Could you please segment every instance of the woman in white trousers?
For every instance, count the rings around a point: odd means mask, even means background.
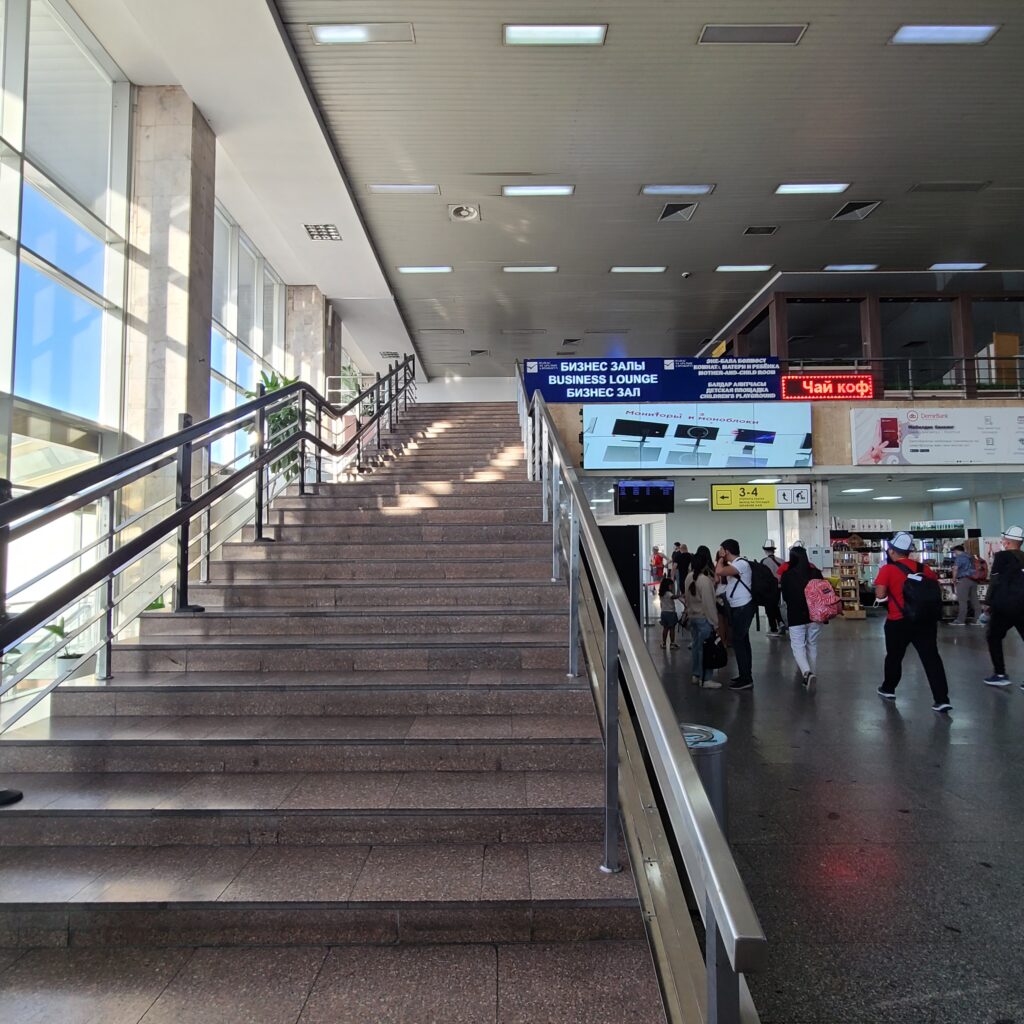
[[[780,578],[781,592],[786,603],[789,626],[789,636],[792,653],[802,676],[803,687],[810,693],[816,686],[817,651],[822,625],[811,621],[805,594],[806,585],[811,580],[822,579],[822,572],[809,562],[805,549],[800,546],[790,549],[788,566]]]

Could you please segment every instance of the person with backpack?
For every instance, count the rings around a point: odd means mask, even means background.
[[[979,560],[965,550],[964,544],[953,546],[952,553],[954,559],[953,570],[953,583],[958,605],[958,617],[949,625],[956,626],[966,626],[968,617],[976,619],[980,611],[977,596],[980,571]]]
[[[787,626],[782,616],[778,590],[776,589],[773,602],[765,605],[765,610],[769,625],[768,638],[779,638],[785,634]],[[776,548],[775,542],[770,538],[765,540],[763,547],[764,557],[760,560],[760,564],[769,570],[775,580],[780,580],[781,576],[782,563],[775,554]]]
[[[731,681],[730,690],[741,691],[753,688],[752,669],[752,654],[749,632],[757,605],[753,588],[752,565],[748,560],[741,557],[739,543],[731,538],[722,541],[718,552],[715,570],[717,578],[726,585],[727,612],[733,649],[736,657],[738,675]]]
[[[687,618],[692,638],[691,653],[691,681],[704,688],[721,689],[721,683],[707,678],[708,673],[715,667],[705,659],[705,644],[711,642],[717,649],[711,653],[728,658],[721,640],[716,634],[718,617],[714,580],[714,569],[709,549],[702,545],[695,551],[690,564],[690,572],[685,580],[683,589]]]
[[[886,562],[880,569],[874,582],[877,601],[887,603],[887,618],[884,629],[886,648],[883,682],[876,692],[885,700],[895,700],[897,687],[902,675],[902,664],[907,648],[913,645],[921,661],[933,696],[932,710],[943,715],[951,710],[946,673],[937,646],[937,631],[942,612],[942,597],[937,575],[928,566],[910,559],[915,543],[910,533],[897,532],[890,543]]]
[[[989,615],[987,639],[994,672],[983,680],[990,686],[1006,686],[1010,684],[1006,671],[1002,641],[1013,628],[1024,638],[1024,553],[1021,549],[1024,542],[1024,530],[1019,526],[1011,526],[1002,533],[1002,549],[993,557],[987,600]]]
[[[821,581],[835,598],[835,593],[824,579],[820,570],[812,566],[803,547],[790,550],[787,568],[780,580],[782,593],[789,617],[789,639],[792,652],[802,676],[803,687],[808,692],[814,692],[817,680],[816,671],[818,643],[822,626],[828,619],[819,614],[816,620],[812,615],[808,600],[808,588],[812,581]],[[817,608],[821,602],[814,602]]]

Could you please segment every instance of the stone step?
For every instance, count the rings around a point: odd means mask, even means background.
[[[414,596],[417,603],[423,608],[499,608],[523,606],[539,609],[561,609],[567,607],[568,595],[564,584],[498,580],[493,585],[481,586],[461,581],[435,582],[417,582],[408,597],[398,595],[399,588],[405,595],[410,585],[406,579],[377,581],[350,581],[342,585],[334,582],[304,580],[300,582],[247,582],[232,584],[191,584],[190,595],[195,602],[206,608],[281,608],[346,607],[376,610],[383,613],[399,599],[404,600]]]
[[[415,715],[586,715],[594,711],[590,691],[583,680],[570,678],[556,670],[513,673],[361,672],[340,677],[325,673],[168,673],[142,674],[120,673],[104,685],[65,683],[51,696],[51,713],[58,717],[109,715],[141,716],[258,715],[404,716]]]
[[[423,454],[432,455],[455,455],[470,454],[478,457],[502,455],[513,455],[521,458],[525,456],[525,448],[519,440],[495,439],[489,442],[481,438],[452,439],[441,436],[431,437],[413,434],[403,437],[391,435],[382,438],[383,447],[393,450],[401,451],[404,456]]]
[[[271,526],[399,526],[410,522],[433,526],[494,524],[499,525],[542,525],[541,510],[539,503],[536,507],[483,509],[474,508],[400,507],[364,509],[339,509],[331,507],[314,509],[275,509],[267,513],[267,523]]]
[[[529,524],[478,524],[454,522],[438,524],[423,523],[418,517],[406,522],[376,523],[368,525],[317,523],[294,524],[282,526],[267,525],[263,536],[277,541],[321,546],[345,544],[383,544],[388,552],[394,547],[404,548],[417,543],[433,551],[438,544],[452,545],[455,550],[467,545],[484,545],[550,541],[552,526],[543,523]],[[255,527],[244,527],[241,538],[243,543],[251,543],[255,536]]]
[[[483,467],[464,471],[452,471],[446,474],[450,480],[457,482],[479,483],[500,482],[506,483],[519,481],[528,482],[525,469],[515,469],[511,470],[500,468]],[[423,473],[412,469],[393,469],[385,467],[373,469],[360,478],[360,482],[370,478],[382,482],[387,481],[418,482],[422,479]]]
[[[594,771],[603,763],[603,749],[594,714],[576,716],[527,715],[375,716],[77,716],[44,720],[0,735],[0,772],[129,772],[258,773],[368,771],[488,772],[493,771]]]
[[[319,580],[340,582],[345,580],[422,581],[466,580],[477,586],[493,586],[497,582],[505,583],[504,576],[520,581],[551,580],[550,552],[546,560],[535,558],[517,558],[501,553],[501,557],[450,559],[439,558],[423,559],[370,558],[326,561],[316,558],[277,560],[257,559],[238,557],[229,561],[216,559],[210,566],[211,580],[221,582],[238,581]]]
[[[504,669],[509,670],[556,669],[566,665],[567,657],[565,633],[554,635],[508,633],[499,637],[474,634],[404,637],[364,634],[327,638],[303,635],[243,635],[206,638],[184,635],[145,637],[116,644],[113,653],[113,672],[232,671],[236,672],[329,671],[442,671],[454,669]]]
[[[369,496],[375,499],[387,495],[429,495],[435,497],[450,495],[474,495],[494,497],[527,496],[527,500],[540,498],[542,483],[534,481],[485,481],[481,482],[455,481],[439,478],[404,481],[386,481],[362,479],[336,483],[308,484],[307,489],[308,496]],[[298,487],[294,484],[288,486],[286,493],[293,496],[298,496]]]
[[[263,545],[235,542],[226,543],[220,550],[221,560],[267,561],[304,560],[315,558],[332,562],[381,560],[383,555],[392,560],[444,560],[463,551],[457,543],[393,543],[383,547],[378,543],[353,541],[349,542],[327,541],[322,542],[281,540]],[[491,566],[496,570],[504,564],[503,547],[508,546],[520,560],[551,558],[551,540],[521,541],[504,541],[497,539],[485,542],[491,556]]]
[[[600,843],[527,844],[439,843],[409,846],[361,844],[305,847],[239,846],[17,847],[0,852],[0,923],[33,936],[32,946],[190,946],[435,943],[642,938],[643,926],[631,872],[608,876],[600,871]]]
[[[272,636],[285,635],[326,638],[358,634],[406,638],[419,635],[445,635],[482,634],[497,641],[508,634],[557,634],[567,628],[568,609],[532,609],[527,607],[481,608],[470,611],[460,608],[435,609],[426,604],[408,604],[413,593],[403,592],[398,603],[390,607],[357,609],[317,608],[207,610],[201,613],[149,612],[139,617],[142,637],[176,635],[191,638],[221,638],[235,636]]]
[[[311,515],[326,511],[341,513],[347,511],[381,511],[392,513],[410,510],[438,511],[447,515],[459,511],[531,511],[539,516],[541,512],[541,496],[538,488],[535,494],[504,496],[500,494],[456,495],[422,493],[382,496],[364,492],[303,497],[282,496],[275,499],[271,511],[304,511]]]
[[[17,806],[0,809],[0,863],[4,846],[160,846],[181,844],[271,846],[341,845],[350,843],[401,844],[432,842],[510,843],[600,841],[602,834],[603,783],[601,771],[497,771],[487,772],[253,772],[192,774],[187,772],[104,773],[68,772],[2,774],[0,785],[20,789],[26,796]]]

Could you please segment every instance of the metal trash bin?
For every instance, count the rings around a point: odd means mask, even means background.
[[[680,727],[712,807],[723,833],[728,839],[727,808],[726,753],[727,737],[725,733],[710,727],[687,723],[681,723]]]

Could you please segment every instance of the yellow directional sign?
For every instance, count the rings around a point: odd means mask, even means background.
[[[811,509],[810,486],[806,484],[786,485],[746,484],[742,485],[711,485],[711,509],[717,511],[753,511],[783,509]]]

